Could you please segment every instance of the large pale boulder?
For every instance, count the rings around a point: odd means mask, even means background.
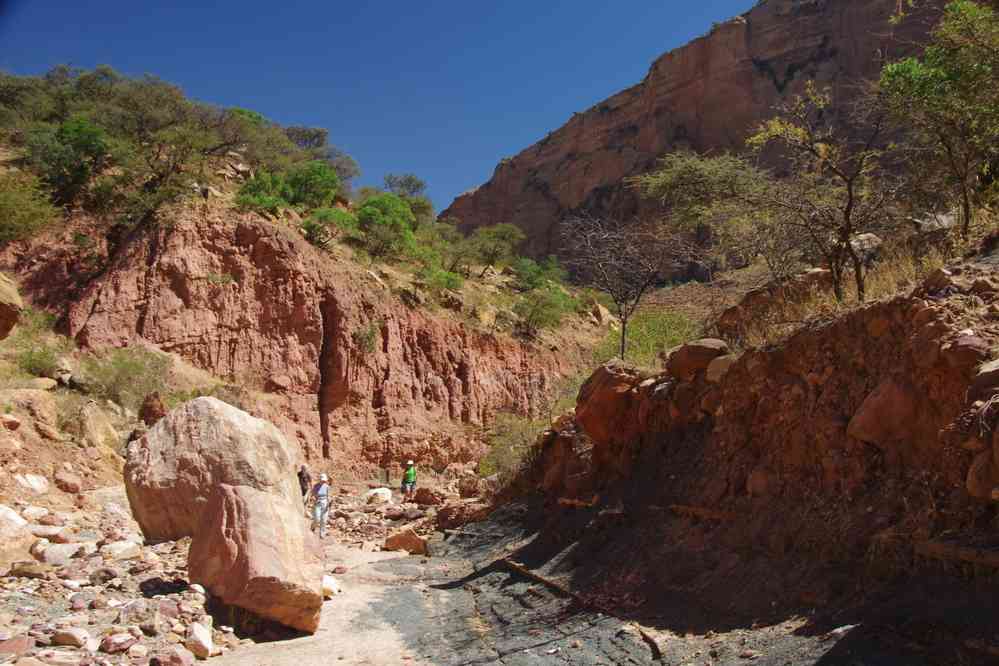
[[[20,297],[16,286],[12,280],[5,275],[0,274],[0,340],[6,338],[18,321],[23,307],[23,303]]]
[[[276,427],[215,398],[201,397],[184,404],[171,412],[139,439],[129,444],[124,473],[126,489],[132,512],[148,540],[174,540],[195,534],[212,493],[222,484],[255,488],[301,505],[301,495],[295,474],[298,460],[296,453]]]
[[[203,512],[204,516],[191,544],[188,561],[189,579],[202,585],[225,604],[238,607],[297,630],[312,633],[318,628],[323,598],[323,570],[319,555],[322,546],[309,531],[301,509],[301,500],[289,501],[280,496],[245,486],[220,485]]]

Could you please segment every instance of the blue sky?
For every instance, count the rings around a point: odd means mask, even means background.
[[[659,0],[545,0],[432,0],[420,2],[349,3],[335,0],[305,1],[102,0],[94,2],[51,0],[0,0],[0,69],[19,74],[38,74],[61,62],[84,68],[106,63],[127,74],[152,73],[181,86],[191,97],[223,105],[254,109],[281,123],[329,127],[332,142],[356,158],[363,172],[359,184],[379,184],[385,173],[414,172],[426,180],[437,209],[447,206],[456,195],[487,180],[499,159],[514,155],[589,106],[642,79],[654,57],[706,32],[712,24],[748,10],[756,0]]]

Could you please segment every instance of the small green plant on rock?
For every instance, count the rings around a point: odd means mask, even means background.
[[[137,410],[146,396],[153,392],[165,393],[167,374],[172,363],[171,358],[163,354],[140,348],[124,348],[113,350],[101,356],[92,356],[85,359],[82,365],[83,376],[91,394],[114,402],[130,409]]]
[[[376,351],[378,342],[380,337],[380,326],[375,322],[370,322],[365,328],[353,331],[351,335],[354,344],[359,350],[365,354],[371,354]]]

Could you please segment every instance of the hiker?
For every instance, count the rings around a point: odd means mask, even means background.
[[[318,524],[319,534],[320,538],[325,538],[327,517],[329,508],[330,488],[327,474],[321,473],[318,481],[312,489],[311,495],[315,502],[313,509],[313,519],[311,528],[314,532]]]
[[[403,473],[402,487],[401,490],[405,498],[412,498],[415,491],[416,479],[416,468],[413,459],[406,462],[406,468]]]
[[[312,481],[311,476],[306,466],[303,464],[297,474],[300,485],[300,488],[304,499],[307,504],[308,500],[309,492],[312,486]]]

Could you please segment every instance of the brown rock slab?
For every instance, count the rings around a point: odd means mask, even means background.
[[[710,363],[715,359],[728,353],[729,349],[727,343],[718,339],[706,338],[682,345],[671,354],[667,364],[667,368],[671,375],[686,380],[691,380],[700,372],[707,369]]]
[[[0,274],[0,340],[6,338],[10,333],[18,321],[23,307],[23,302],[19,294],[15,282],[5,275]]]
[[[65,492],[72,494],[77,494],[82,490],[83,482],[80,476],[64,470],[61,470],[54,475],[54,482],[57,488]]]
[[[247,486],[220,485],[204,511],[204,517],[190,547],[188,562],[190,580],[201,584],[226,604],[239,607],[289,627],[310,633],[317,631],[322,604],[322,566],[319,558],[320,544],[310,533],[302,513],[300,500],[291,501]]]
[[[848,424],[847,434],[856,439],[874,444],[885,449],[890,443],[906,439],[909,435],[915,418],[917,405],[917,396],[910,386],[890,378],[882,381],[863,402]]]
[[[387,537],[384,545],[384,549],[390,551],[405,551],[411,554],[418,554],[423,555],[428,553],[427,541],[421,537],[411,528],[406,528]]]

